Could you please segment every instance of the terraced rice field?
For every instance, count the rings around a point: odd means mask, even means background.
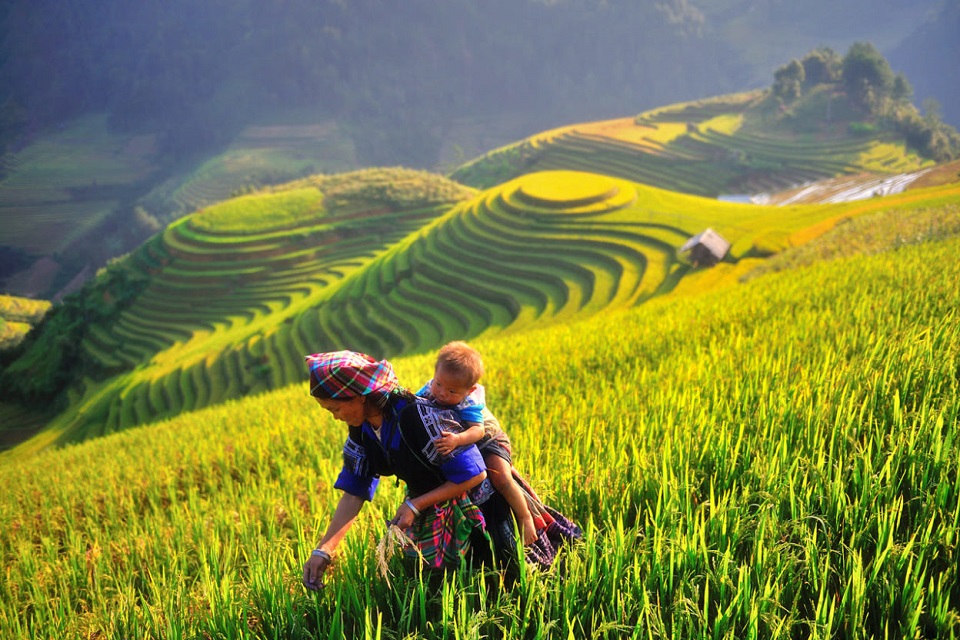
[[[755,111],[763,94],[753,93],[677,105],[640,114],[635,118],[580,124],[547,131],[510,146],[492,152],[453,172],[452,178],[477,186],[485,185],[491,171],[501,176],[505,165],[514,164],[515,175],[540,170],[575,170],[614,176],[683,193],[714,197],[727,193],[772,193],[821,179],[865,172],[887,175],[917,170],[929,164],[907,150],[904,141],[893,135],[866,138],[850,135],[795,134],[763,125]]]
[[[304,307],[322,300],[326,288],[360,266],[386,246],[419,226],[435,212],[427,210],[382,215],[385,229],[379,244],[359,240],[355,216],[328,216],[322,224],[311,223],[296,229],[294,237],[278,238],[275,233],[225,234],[202,231],[190,216],[170,226],[131,257],[128,267],[151,277],[150,285],[111,327],[94,327],[83,346],[106,375],[140,369],[148,370],[107,413],[106,430],[215,402],[288,379],[291,370],[284,374],[285,362],[262,348],[260,338]],[[205,367],[231,369],[237,376],[214,375],[217,384],[212,385]],[[376,218],[366,217],[363,225],[376,223]]]
[[[332,347],[345,336],[365,335],[362,346],[373,353],[419,352],[436,347],[443,340],[548,321],[592,314],[602,309],[630,307],[658,292],[670,271],[680,267],[674,252],[688,236],[684,229],[639,220],[637,184],[605,176],[567,172],[545,172],[530,175],[487,191],[468,203],[461,204],[429,228],[398,247],[355,276],[331,297],[334,313],[325,308],[318,310],[325,331],[312,333],[320,348]],[[364,328],[370,312],[375,317],[401,316],[374,331]]]
[[[276,223],[282,212],[251,226],[246,234],[237,229],[238,214],[218,215],[245,198],[176,222],[130,257],[125,267],[150,277],[150,285],[111,327],[92,327],[83,347],[102,372],[100,380],[87,380],[87,396],[95,398],[112,375],[121,377],[120,390],[95,409],[85,436],[114,430],[299,380],[305,352],[343,345],[381,355],[423,352],[454,338],[595,314],[604,309],[632,307],[668,285],[670,274],[684,268],[674,253],[689,235],[687,230],[642,218],[637,184],[601,175],[547,172],[517,180],[442,212],[434,208],[396,212],[382,207],[348,208],[345,214],[310,208],[306,190],[282,191],[245,206],[249,220],[258,219],[256,208],[299,206],[299,225]],[[377,229],[378,242],[370,242],[370,229]]]
[[[243,189],[290,179],[297,176],[315,173],[332,173],[350,170],[358,166],[352,144],[333,122],[305,125],[264,125],[247,127],[224,152],[211,158],[187,175],[176,176],[153,189],[143,200],[153,209],[172,212],[177,216],[182,215],[230,198]]]
[[[300,381],[303,354],[346,347],[384,357],[428,352],[453,339],[470,339],[565,322],[632,307],[678,288],[713,287],[677,250],[692,236],[710,226],[732,243],[729,264],[716,270],[722,280],[749,268],[751,256],[790,246],[800,230],[829,227],[846,214],[847,205],[768,207],[721,202],[660,190],[613,176],[569,171],[534,172],[471,196],[439,185],[411,183],[418,193],[438,189],[434,205],[393,209],[384,203],[405,196],[385,193],[405,181],[378,176],[365,191],[350,192],[347,181],[331,180],[323,200],[306,182],[234,200],[176,222],[120,264],[150,283],[110,326],[92,326],[82,346],[100,371],[73,390],[71,410],[53,424],[46,437],[70,442]],[[881,204],[865,203],[856,210],[867,211]],[[264,218],[272,202],[279,212]]]
[[[0,184],[0,219],[4,220],[0,234],[0,244],[14,246],[35,254],[52,254],[62,250],[98,224],[115,209],[129,186],[146,178],[155,170],[150,159],[152,144],[148,136],[121,136],[108,133],[104,116],[92,116],[80,120],[63,129],[43,136],[22,151],[6,157],[7,176]]]

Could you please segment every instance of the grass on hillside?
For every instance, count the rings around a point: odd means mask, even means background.
[[[633,638],[958,637],[960,490],[957,445],[960,434],[960,322],[957,316],[960,239],[955,236],[866,256],[849,243],[841,256],[692,297],[663,299],[632,310],[476,343],[486,359],[488,399],[514,440],[517,466],[531,477],[539,494],[584,527],[585,539],[551,572],[528,571],[508,590],[473,573],[449,575],[435,587],[423,578],[379,575],[373,548],[402,493],[388,481],[345,540],[327,590],[315,596],[299,585],[300,567],[332,512],[344,429],[316,408],[302,384],[31,458],[4,459],[0,471],[0,550],[7,570],[0,587],[0,635],[7,637],[131,637]],[[430,375],[432,354],[395,360],[400,378],[411,387]]]
[[[816,242],[802,245],[774,256],[770,259],[761,263],[739,279],[744,282],[771,272],[793,269],[855,253],[867,255],[895,250],[911,245],[926,243],[960,235],[960,204],[953,203],[939,207],[926,207],[915,210],[894,208],[843,220]]]

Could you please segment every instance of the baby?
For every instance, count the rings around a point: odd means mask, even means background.
[[[461,340],[447,343],[439,352],[433,377],[416,393],[437,405],[455,411],[465,430],[458,433],[443,431],[434,443],[441,454],[448,454],[459,446],[476,444],[484,458],[489,478],[496,489],[507,500],[519,525],[524,545],[534,542],[537,538],[534,522],[525,495],[513,477],[512,448],[509,439],[497,420],[485,407],[484,388],[478,383],[484,372],[482,358],[478,352]]]

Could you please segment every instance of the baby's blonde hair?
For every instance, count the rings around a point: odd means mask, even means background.
[[[474,386],[484,374],[484,368],[482,358],[478,352],[463,341],[452,341],[443,346],[438,353],[436,368],[456,377],[468,386]]]

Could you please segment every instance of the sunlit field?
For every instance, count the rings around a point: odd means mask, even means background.
[[[0,294],[0,350],[12,347],[19,343],[32,327],[37,324],[51,307],[51,302],[43,300],[37,300]]]
[[[502,585],[496,575],[463,572],[440,579],[378,572],[374,550],[402,490],[386,481],[342,546],[326,591],[308,594],[299,583],[300,568],[332,513],[344,428],[319,411],[303,383],[31,457],[0,459],[0,546],[5,569],[0,585],[0,638],[34,638],[950,638],[960,637],[958,422],[960,418],[960,238],[947,234],[875,253],[814,261],[712,291],[651,301],[638,308],[474,343],[486,358],[488,400],[514,439],[517,464],[547,501],[582,525],[586,536],[547,574],[527,569],[513,586]],[[432,354],[395,360],[402,381],[413,388],[429,377]]]

